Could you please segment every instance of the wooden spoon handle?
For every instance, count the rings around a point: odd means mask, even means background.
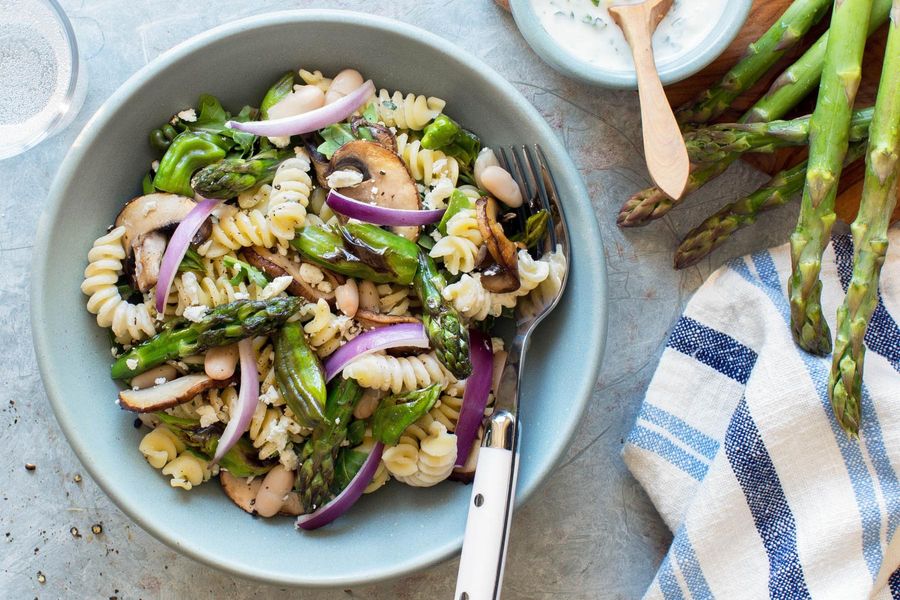
[[[640,100],[645,158],[651,177],[659,188],[674,199],[680,198],[686,188],[690,170],[689,158],[680,129],[667,99],[656,69],[651,44],[652,33],[656,24],[648,15],[643,18],[620,18],[620,26],[631,48],[636,70]],[[643,5],[618,8],[623,9],[642,9]]]

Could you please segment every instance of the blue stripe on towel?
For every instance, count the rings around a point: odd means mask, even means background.
[[[691,543],[686,529],[682,526],[676,534],[673,544],[674,553],[680,570],[688,586],[689,592],[694,600],[712,600],[714,597],[711,592]]]
[[[868,348],[886,358],[895,370],[900,370],[900,328],[884,305],[879,291],[878,301],[865,335],[865,343]],[[853,241],[851,235],[843,235],[832,238],[832,244],[835,252],[837,268],[842,287],[846,291],[852,276],[853,264]]]
[[[899,568],[893,572],[889,579],[888,584],[893,600],[900,600],[900,568]]]
[[[725,450],[733,471],[740,484],[768,557],[769,565],[769,597],[793,600],[810,597],[797,551],[796,525],[776,471],[746,404],[746,399],[742,399],[731,419],[724,442]]]
[[[695,451],[710,460],[714,459],[720,444],[714,439],[691,426],[681,419],[669,412],[645,401],[637,418],[642,419],[666,430]]]
[[[628,438],[628,442],[658,455],[700,482],[705,476],[709,466],[702,462],[657,432],[638,425],[633,428]]]
[[[666,555],[661,563],[657,579],[665,600],[685,600],[679,583],[674,574],[668,555]]]
[[[678,321],[667,342],[667,346],[694,358],[721,373],[745,385],[757,357],[756,352],[729,336],[683,315]]]
[[[834,418],[827,391],[829,364],[826,359],[816,357],[798,349],[798,354],[804,363],[817,392],[831,428],[836,443],[842,455],[860,512],[863,535],[863,553],[868,568],[873,578],[877,575],[882,558],[882,550],[880,544],[880,527],[881,513],[875,497],[874,485],[863,459],[859,444],[849,439],[840,428]],[[790,306],[771,257],[766,250],[751,256],[761,278],[754,277],[743,259],[736,259],[727,264],[747,281],[767,295],[788,326],[790,321]]]

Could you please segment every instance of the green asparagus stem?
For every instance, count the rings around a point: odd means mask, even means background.
[[[268,110],[293,91],[294,79],[294,71],[289,71],[280,77],[267,92],[260,103],[259,110],[261,120],[268,120]]]
[[[278,167],[284,159],[288,158],[291,154],[266,151],[249,159],[233,158],[225,159],[202,168],[191,177],[191,186],[194,192],[206,198],[227,199],[235,197],[242,192],[272,180]]]
[[[701,187],[725,171],[730,164],[739,157],[736,155],[724,161],[702,165],[693,165],[685,191],[680,200],[674,200],[657,187],[651,187],[640,191],[631,196],[622,207],[617,218],[617,224],[621,227],[636,227],[646,225],[651,221],[662,217],[681,202],[689,193]]]
[[[196,133],[187,131],[174,138],[160,161],[159,167],[153,181],[154,185],[158,190],[192,197],[191,178],[194,172],[203,167],[221,160],[225,157],[227,149],[231,147],[231,142],[220,136],[208,133]]]
[[[851,226],[854,242],[854,260],[853,271],[845,299],[837,313],[837,332],[829,387],[832,406],[837,421],[850,436],[857,436],[859,431],[861,389],[865,350],[864,339],[868,324],[877,304],[878,281],[888,246],[887,231],[896,202],[900,177],[900,57],[900,0],[894,0],[894,18],[890,26],[882,72],[871,129],[864,184],[858,215]]]
[[[738,96],[748,89],[778,61],[788,49],[797,44],[814,24],[822,18],[832,4],[832,0],[795,0],[775,23],[756,41],[749,46],[745,55],[736,65],[729,70],[717,84],[705,91],[692,103],[679,109],[676,114],[679,123],[706,123],[723,113]]]
[[[674,265],[676,269],[682,269],[694,265],[724,243],[735,232],[754,223],[761,213],[777,208],[799,197],[804,185],[807,164],[805,160],[802,163],[776,174],[767,184],[746,197],[727,205],[701,223],[684,237],[674,256]],[[847,165],[861,158],[865,153],[866,144],[861,141],[850,146],[844,164]]]
[[[720,124],[685,133],[685,142],[693,165],[718,162],[728,159],[731,154],[741,154],[747,152],[770,153],[782,147],[807,145],[809,138],[809,130],[810,116],[806,116],[792,120],[745,124]],[[850,125],[849,140],[855,142],[867,138],[872,117],[873,108],[868,108],[854,112]]]
[[[323,419],[327,393],[324,368],[317,356],[308,345],[301,322],[285,324],[275,338],[275,358],[274,362],[276,382],[279,390],[286,403],[293,413],[297,422],[303,426],[312,428]]]
[[[431,345],[439,361],[458,379],[464,379],[470,375],[472,367],[469,357],[469,337],[467,328],[457,311],[445,301],[441,293],[446,284],[444,277],[438,270],[433,260],[424,250],[418,254],[418,269],[414,282],[414,287],[423,307],[423,324]]]
[[[770,121],[780,118],[784,113],[780,107],[796,105],[814,89],[820,78],[828,40],[827,30],[806,52],[803,56],[790,66],[774,81],[765,95],[749,111],[743,120],[749,123]],[[891,7],[892,0],[874,0],[868,26],[869,37],[887,21]]]
[[[830,331],[822,313],[820,298],[822,284],[819,278],[822,254],[828,242],[830,232],[835,219],[834,205],[843,161],[847,152],[852,106],[861,77],[861,64],[872,0],[843,0],[835,4],[816,108],[810,122],[810,152],[798,223],[791,238],[792,272],[788,282],[791,310],[791,324],[795,342],[810,353],[824,355],[831,351]]]
[[[372,436],[376,439],[389,446],[396,445],[404,431],[433,407],[440,395],[441,390],[440,385],[436,384],[426,388],[413,391],[405,394],[388,396],[382,400],[372,417]]]
[[[311,512],[328,501],[335,476],[335,459],[346,437],[354,408],[362,395],[362,388],[352,379],[341,379],[328,395],[325,412],[325,418],[314,430],[312,435],[303,446],[300,457],[300,466],[298,470],[295,484],[305,513]]]
[[[266,334],[281,327],[301,306],[305,300],[295,297],[281,297],[263,301],[240,300],[214,308],[197,322],[178,321],[172,326],[120,356],[111,367],[112,379],[125,379],[135,376],[168,360],[174,360],[200,353],[211,347],[227,345],[245,338]]]

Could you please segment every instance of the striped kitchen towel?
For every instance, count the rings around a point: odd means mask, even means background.
[[[731,261],[711,276],[693,297],[671,333],[624,451],[624,459],[674,534],[673,542],[644,598],[799,599],[900,599],[900,405],[900,229],[890,232],[891,246],[883,269],[880,301],[867,334],[860,440],[848,439],[833,417],[827,391],[831,359],[812,356],[796,348],[791,338],[786,283],[791,267],[788,245]],[[850,236],[834,237],[823,259],[823,307],[832,328],[851,273],[853,248]]]

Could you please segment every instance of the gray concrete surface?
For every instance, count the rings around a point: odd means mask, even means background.
[[[616,210],[627,195],[648,182],[641,155],[636,94],[596,89],[563,78],[537,59],[516,31],[512,18],[488,0],[407,0],[378,3],[355,0],[299,2],[258,1],[62,0],[77,32],[91,78],[85,106],[69,130],[21,156],[0,163],[0,410],[0,598],[279,598],[397,600],[449,598],[458,566],[455,560],[398,581],[346,590],[297,591],[268,587],[229,576],[179,555],[141,530],[112,504],[86,474],[60,432],[42,388],[31,343],[28,307],[29,270],[33,239],[52,176],[79,129],[102,102],[133,72],[178,42],[218,24],[255,13],[291,7],[334,7],[376,12],[429,29],[477,54],[517,87],[557,129],[587,183],[600,225],[609,268],[611,310],[607,357],[586,418],[563,464],[525,508],[515,515],[505,595],[509,600],[637,598],[643,595],[671,537],[619,455],[659,356],[665,335],[694,289],[726,258],[786,240],[795,217],[791,209],[763,217],[752,232],[744,232],[711,261],[681,273],[671,270],[671,252],[678,238],[718,205],[765,179],[741,164],[691,199],[687,206],[647,228],[622,232],[615,225]],[[91,533],[93,524],[102,524],[102,534]]]

